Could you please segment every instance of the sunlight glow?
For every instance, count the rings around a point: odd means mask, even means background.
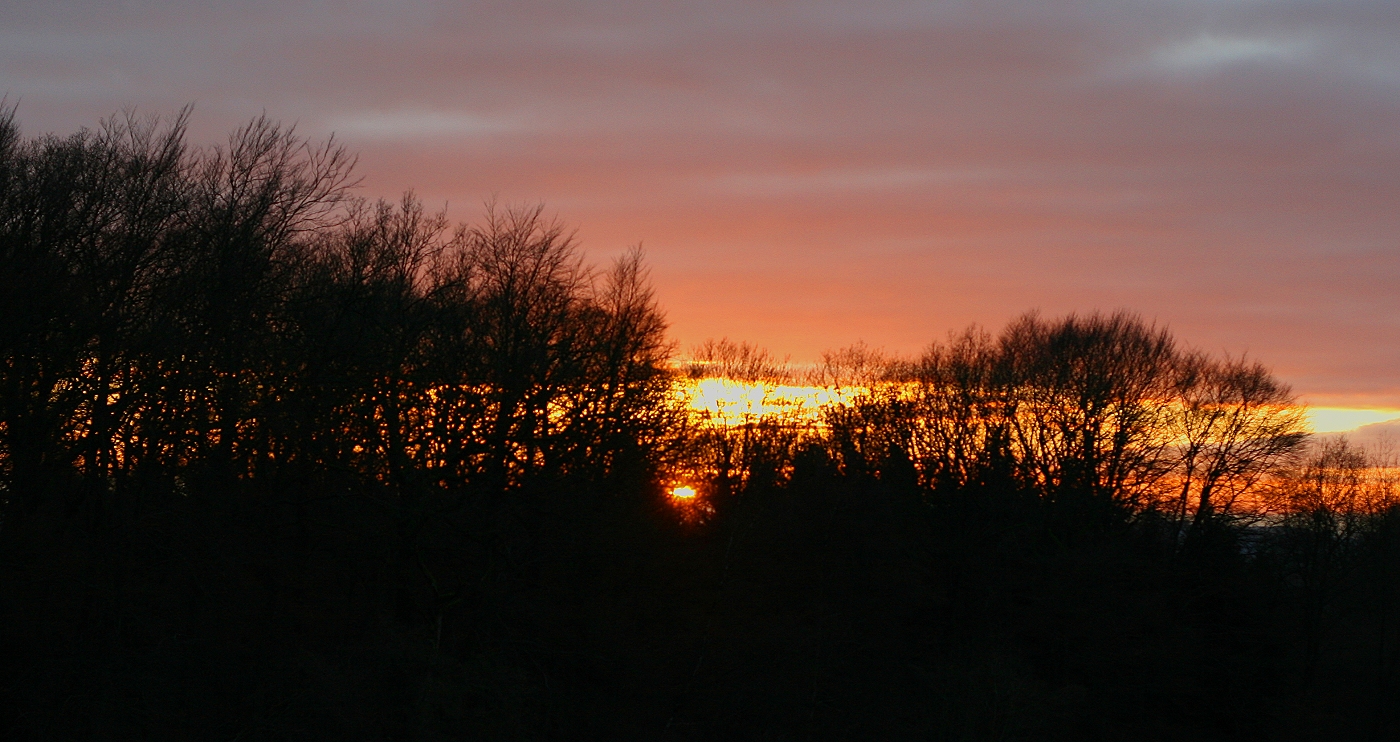
[[[721,425],[739,425],[766,416],[781,415],[793,419],[816,420],[824,408],[846,404],[871,390],[861,387],[826,387],[766,382],[749,382],[717,377],[709,377],[682,383],[678,391],[684,396],[690,409]],[[1400,420],[1400,409],[1321,407],[1307,407],[1305,415],[1314,433],[1346,432],[1370,424]]]
[[[697,494],[695,489],[693,487],[685,486],[680,486],[672,488],[671,492],[671,497],[679,499],[690,499],[695,498]]]
[[[1316,407],[1310,407],[1307,412],[1309,422],[1314,432],[1320,433],[1347,432],[1365,425],[1396,420],[1400,420],[1400,409],[1367,409]]]
[[[819,425],[823,409],[846,404],[871,390],[863,387],[826,387],[768,382],[748,382],[719,377],[708,377],[679,383],[678,393],[683,395],[687,406],[711,424],[729,427],[757,421],[762,418],[779,417],[788,421]],[[1383,422],[1400,421],[1400,409],[1376,409],[1325,407],[1307,407],[1305,414],[1310,427],[1314,433],[1335,433],[1352,431],[1362,426]]]
[[[834,389],[821,387],[765,382],[747,382],[715,377],[710,377],[683,384],[680,393],[684,395],[691,409],[707,418],[710,422],[726,426],[739,425],[762,417],[780,415],[793,418],[814,421],[819,417],[822,409],[845,402],[852,396],[866,390],[856,388]]]

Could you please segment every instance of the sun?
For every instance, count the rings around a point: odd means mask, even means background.
[[[687,486],[678,486],[671,489],[671,497],[679,499],[691,499],[696,497],[696,491],[693,487]]]

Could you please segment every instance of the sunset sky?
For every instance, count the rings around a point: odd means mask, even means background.
[[[754,342],[801,363],[856,340],[906,354],[973,322],[995,329],[1023,311],[1136,310],[1198,348],[1259,357],[1314,405],[1400,409],[1400,3],[1394,0],[1077,2],[415,2],[397,1],[193,3],[155,0],[0,2],[0,83],[26,134],[70,133],[124,107],[165,115],[193,102],[191,141],[210,144],[262,111],[317,139],[332,133],[358,154],[363,196],[392,198],[409,188],[456,219],[473,220],[488,197],[510,204],[541,203],[572,226],[598,261],[642,242],[675,338],[685,347],[714,336]]]

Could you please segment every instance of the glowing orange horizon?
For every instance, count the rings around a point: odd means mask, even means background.
[[[767,381],[753,382],[714,376],[680,382],[676,392],[684,396],[689,409],[704,416],[708,422],[723,426],[734,426],[765,417],[780,415],[793,419],[817,423],[823,409],[849,404],[857,397],[870,391],[867,387],[849,386],[820,386],[789,382]],[[1319,434],[1351,432],[1366,425],[1400,422],[1400,409],[1300,405],[1311,433]]]

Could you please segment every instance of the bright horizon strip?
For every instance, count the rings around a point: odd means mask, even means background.
[[[738,381],[719,377],[708,377],[686,384],[685,390],[691,409],[710,413],[720,420],[738,422],[745,416],[761,416],[781,413],[814,414],[820,408],[840,401],[841,394],[828,388],[802,385]]]
[[[1311,429],[1317,433],[1336,433],[1353,431],[1363,426],[1379,423],[1400,420],[1400,409],[1392,409],[1321,407],[1308,407],[1307,416]]]
[[[813,416],[820,408],[843,401],[843,396],[861,391],[856,389],[842,390],[805,385],[738,381],[719,377],[707,377],[688,383],[685,392],[692,410],[709,413],[722,423],[736,424],[746,416],[761,416],[781,413]],[[1400,420],[1400,409],[1379,408],[1307,407],[1306,414],[1309,427],[1313,433],[1346,433],[1367,425]]]

